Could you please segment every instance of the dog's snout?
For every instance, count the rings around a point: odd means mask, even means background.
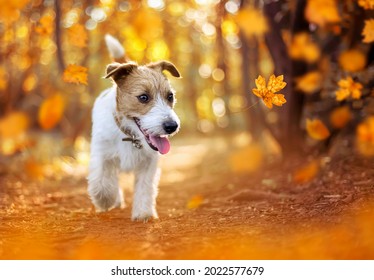
[[[176,131],[178,127],[178,125],[176,121],[167,121],[163,123],[163,129],[164,129],[166,133],[170,134]]]

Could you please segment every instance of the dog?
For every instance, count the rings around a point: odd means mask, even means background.
[[[168,138],[176,134],[180,127],[180,120],[173,109],[176,102],[175,93],[163,71],[167,71],[173,76],[178,78],[181,76],[175,65],[168,61],[160,61],[143,65],[127,60],[124,49],[117,39],[107,34],[105,40],[108,50],[116,62],[107,65],[105,78],[110,78],[113,82],[113,86],[103,91],[95,101],[92,112],[92,132],[89,171],[88,178],[88,193],[97,211],[102,212],[118,207],[124,208],[124,201],[123,194],[118,184],[118,175],[120,171],[134,172],[135,178],[132,212],[131,217],[133,221],[139,220],[146,221],[153,218],[157,220],[156,202],[160,172],[158,165],[159,156],[168,153],[170,149],[170,143]]]

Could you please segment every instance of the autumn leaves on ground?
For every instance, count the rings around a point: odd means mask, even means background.
[[[217,0],[89,1],[35,1],[22,0],[1,2],[0,17],[0,191],[0,259],[374,259],[374,123],[373,78],[374,4],[372,0],[330,0],[254,1]],[[86,192],[90,144],[90,114],[95,97],[111,83],[102,78],[106,64],[111,61],[103,42],[106,33],[116,36],[125,47],[127,56],[140,64],[163,59],[172,61],[182,74],[183,79],[170,78],[178,99],[176,110],[182,122],[182,131],[172,139],[172,150],[159,162],[162,170],[157,207],[160,219],[145,223],[131,221],[133,176],[121,173],[120,180],[127,207],[96,214]]]

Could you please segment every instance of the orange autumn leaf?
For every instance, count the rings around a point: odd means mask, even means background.
[[[74,83],[79,84],[79,83],[87,85],[87,73],[88,69],[85,67],[77,65],[71,64],[65,69],[65,70],[63,74],[63,81],[69,83]]]
[[[339,14],[336,0],[308,0],[305,10],[305,17],[308,21],[316,24],[321,27],[325,27],[327,24],[338,23],[342,20]]]
[[[322,76],[320,72],[316,71],[312,71],[296,79],[296,88],[302,91],[307,94],[311,94],[317,91],[321,88],[322,82]]]
[[[27,176],[32,179],[36,180],[40,180],[44,179],[45,171],[44,165],[40,163],[39,163],[32,158],[30,158],[25,162],[24,169]]]
[[[360,99],[362,94],[361,89],[362,91],[363,86],[360,82],[356,82],[350,77],[345,78],[347,79],[341,79],[338,83],[339,89],[335,92],[337,101],[341,101],[349,98],[350,97],[353,99]]]
[[[253,36],[258,36],[262,35],[267,32],[268,28],[268,25],[265,17],[260,10],[254,8],[248,7],[249,8],[241,9],[234,18],[234,19],[240,28],[244,33],[247,37]]]
[[[0,119],[0,138],[14,138],[19,136],[24,133],[27,129],[29,125],[29,117],[23,112],[22,112],[16,111],[18,112],[13,112]]]
[[[330,121],[331,125],[335,128],[340,129],[346,126],[348,122],[352,119],[352,114],[350,108],[347,106],[343,106],[333,110],[330,114]]]
[[[294,182],[299,183],[305,183],[310,181],[318,174],[320,167],[319,161],[318,160],[314,160],[312,161],[306,165],[299,168],[293,173],[292,177]]]
[[[365,20],[365,24],[364,29],[363,28],[362,34],[364,37],[362,41],[365,43],[370,43],[374,42],[374,18],[367,20]]]
[[[63,98],[60,94],[56,94],[44,100],[39,109],[38,116],[39,125],[45,130],[49,130],[55,127],[60,121],[63,115],[65,107],[65,102]]]
[[[232,171],[236,173],[245,173],[257,171],[261,167],[263,160],[264,155],[261,146],[257,144],[251,144],[251,145],[233,152],[229,157],[229,165]]]
[[[290,57],[296,60],[303,60],[309,63],[312,63],[318,60],[320,56],[320,51],[318,45],[314,43],[311,39],[309,34],[305,32],[301,32],[294,35],[294,36],[288,50]]]
[[[287,83],[283,81],[283,75],[281,75],[277,77],[274,76],[276,75],[271,75],[267,85],[266,84],[266,80],[260,74],[256,80],[255,79],[256,86],[257,88],[252,89],[253,94],[261,98],[266,106],[269,108],[273,108],[273,104],[277,106],[282,106],[286,101],[283,94],[276,94],[274,93],[279,91],[285,87]]]
[[[367,156],[374,156],[374,116],[371,116],[357,126],[356,133],[356,143],[358,150],[362,155]]]
[[[79,47],[86,47],[88,38],[87,32],[84,26],[80,24],[76,24],[74,25],[68,29],[68,34],[69,42],[73,45]]]
[[[201,195],[197,195],[193,197],[188,201],[187,206],[188,209],[195,209],[197,208],[203,203],[204,199]]]
[[[53,31],[54,27],[54,18],[50,15],[44,15],[39,21],[37,26],[35,27],[35,31],[40,34],[43,35],[49,36]]]
[[[316,140],[323,140],[329,137],[330,135],[330,133],[328,129],[321,120],[317,119],[312,119],[314,120],[308,119],[306,121],[306,128],[308,135],[312,138]]]
[[[338,61],[343,70],[351,72],[354,72],[359,71],[364,69],[366,65],[366,55],[359,50],[357,49],[351,49],[349,50],[343,51],[339,56]]]
[[[358,0],[358,5],[364,9],[367,10],[374,9],[374,0]]]

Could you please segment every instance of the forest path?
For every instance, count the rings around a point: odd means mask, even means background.
[[[124,190],[127,207],[123,209],[115,209],[106,213],[95,213],[86,192],[86,181],[83,175],[77,178],[63,177],[60,181],[26,182],[8,174],[0,178],[0,259],[358,259],[374,259],[374,161],[353,156],[337,156],[329,161],[316,178],[303,184],[295,184],[290,179],[291,173],[306,160],[298,158],[289,159],[282,165],[277,164],[250,174],[238,174],[229,170],[227,163],[229,143],[224,139],[201,139],[198,144],[192,140],[177,143],[170,154],[163,158],[161,163],[163,171],[158,199],[159,219],[147,223],[130,221],[132,196],[131,177],[123,174],[120,180]]]

